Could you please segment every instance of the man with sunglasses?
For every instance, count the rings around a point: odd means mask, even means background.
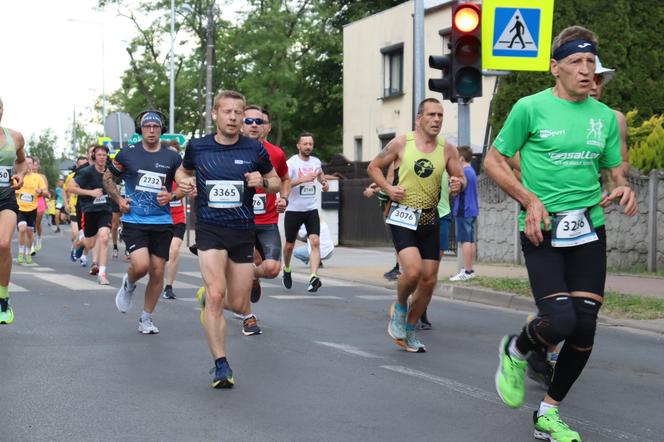
[[[165,116],[157,111],[145,111],[137,118],[142,137],[142,142],[125,148],[117,154],[104,175],[104,186],[109,195],[118,205],[122,214],[122,236],[130,258],[127,272],[123,277],[122,284],[116,295],[115,301],[117,309],[122,313],[126,313],[131,307],[133,293],[139,280],[148,273],[149,277],[145,291],[143,310],[138,322],[138,331],[143,334],[158,334],[159,330],[154,323],[152,316],[163,288],[165,265],[169,258],[169,251],[173,233],[173,220],[170,210],[169,203],[178,197],[172,191],[172,184],[182,160],[178,153],[160,144],[160,136],[165,125]],[[120,177],[124,180],[126,197],[121,196],[115,177]]]
[[[606,276],[606,238],[601,187],[597,178],[601,168],[610,168],[612,177],[617,185],[608,196],[608,200],[620,203],[629,217],[637,213],[635,194],[626,184],[621,165],[619,126],[615,114],[609,107],[589,98],[596,66],[597,36],[581,26],[572,26],[563,30],[553,41],[550,69],[555,79],[555,87],[521,99],[513,107],[485,160],[486,171],[497,185],[521,204],[520,225],[522,247],[533,293],[538,309],[538,316],[526,324],[519,335],[504,335],[499,346],[499,365],[495,375],[496,388],[501,399],[512,408],[522,407],[524,400],[524,382],[528,354],[564,342],[556,364],[555,374],[546,395],[533,416],[535,438],[563,442],[581,441],[581,436],[560,419],[558,408],[587,363],[593,347],[598,313],[602,303]],[[521,152],[521,182],[513,173],[508,162],[517,152]]]
[[[257,106],[249,106],[245,109],[242,133],[247,137],[259,140],[268,153],[271,162],[281,181],[279,195],[265,193],[264,189],[257,188],[253,198],[254,220],[256,225],[255,260],[254,278],[251,295],[251,302],[257,302],[261,295],[260,278],[272,279],[278,276],[281,270],[281,239],[278,227],[278,214],[284,212],[288,204],[288,195],[290,191],[290,176],[285,154],[282,149],[268,142],[266,138],[271,128],[269,120],[269,113]],[[246,323],[247,319],[245,315],[243,331],[246,335],[250,334]]]

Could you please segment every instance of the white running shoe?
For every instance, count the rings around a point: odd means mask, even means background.
[[[136,285],[134,284],[130,286],[128,280],[128,276],[126,273],[124,274],[121,286],[116,295],[115,301],[117,309],[122,313],[126,313],[130,309],[132,302],[132,298]]]
[[[143,334],[157,334],[159,333],[159,329],[155,326],[152,320],[152,318],[139,318],[139,322],[138,331]]]
[[[464,268],[459,273],[449,278],[450,281],[462,281],[469,280],[476,277],[476,276],[475,272],[469,273],[466,272]]]
[[[97,282],[101,285],[109,285],[110,283],[106,276],[106,275],[105,271],[104,273],[99,273],[97,277]]]
[[[81,267],[87,267],[88,261],[88,259],[86,255],[82,255],[80,259],[80,263]]]

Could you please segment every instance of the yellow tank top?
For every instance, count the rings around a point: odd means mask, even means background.
[[[73,193],[68,193],[69,197],[69,201],[70,215],[75,216],[76,216],[76,209],[77,199],[78,195]],[[71,172],[66,178],[64,182],[63,186],[64,190],[70,188],[68,187],[71,181],[74,177],[75,176],[75,172]]]
[[[445,170],[444,138],[440,138],[436,147],[432,152],[428,153],[421,152],[416,146],[414,132],[407,132],[406,137],[406,145],[399,169],[399,178],[398,185],[405,189],[405,196],[401,203],[413,208],[426,209],[435,209],[439,203],[442,175]]]

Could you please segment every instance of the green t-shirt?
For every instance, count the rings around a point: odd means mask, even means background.
[[[442,175],[441,184],[441,190],[440,199],[437,206],[438,215],[441,218],[447,215],[451,212],[450,208],[449,197],[449,186],[448,188],[449,176],[445,170]]]
[[[592,98],[579,102],[571,102],[555,96],[551,88],[536,94],[522,98],[513,107],[504,125],[493,144],[500,153],[511,158],[519,150],[521,157],[521,173],[523,186],[540,199],[550,214],[572,209],[591,208],[591,221],[596,228],[605,224],[603,210],[599,204],[601,197],[601,186],[598,178],[600,168],[612,168],[621,165],[620,142],[618,124],[613,110]],[[525,211],[520,214],[520,230],[524,229]]]

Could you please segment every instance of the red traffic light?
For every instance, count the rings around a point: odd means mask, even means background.
[[[473,32],[480,24],[480,7],[473,3],[464,3],[459,5],[454,14],[453,20],[453,24],[456,29],[461,32]]]

